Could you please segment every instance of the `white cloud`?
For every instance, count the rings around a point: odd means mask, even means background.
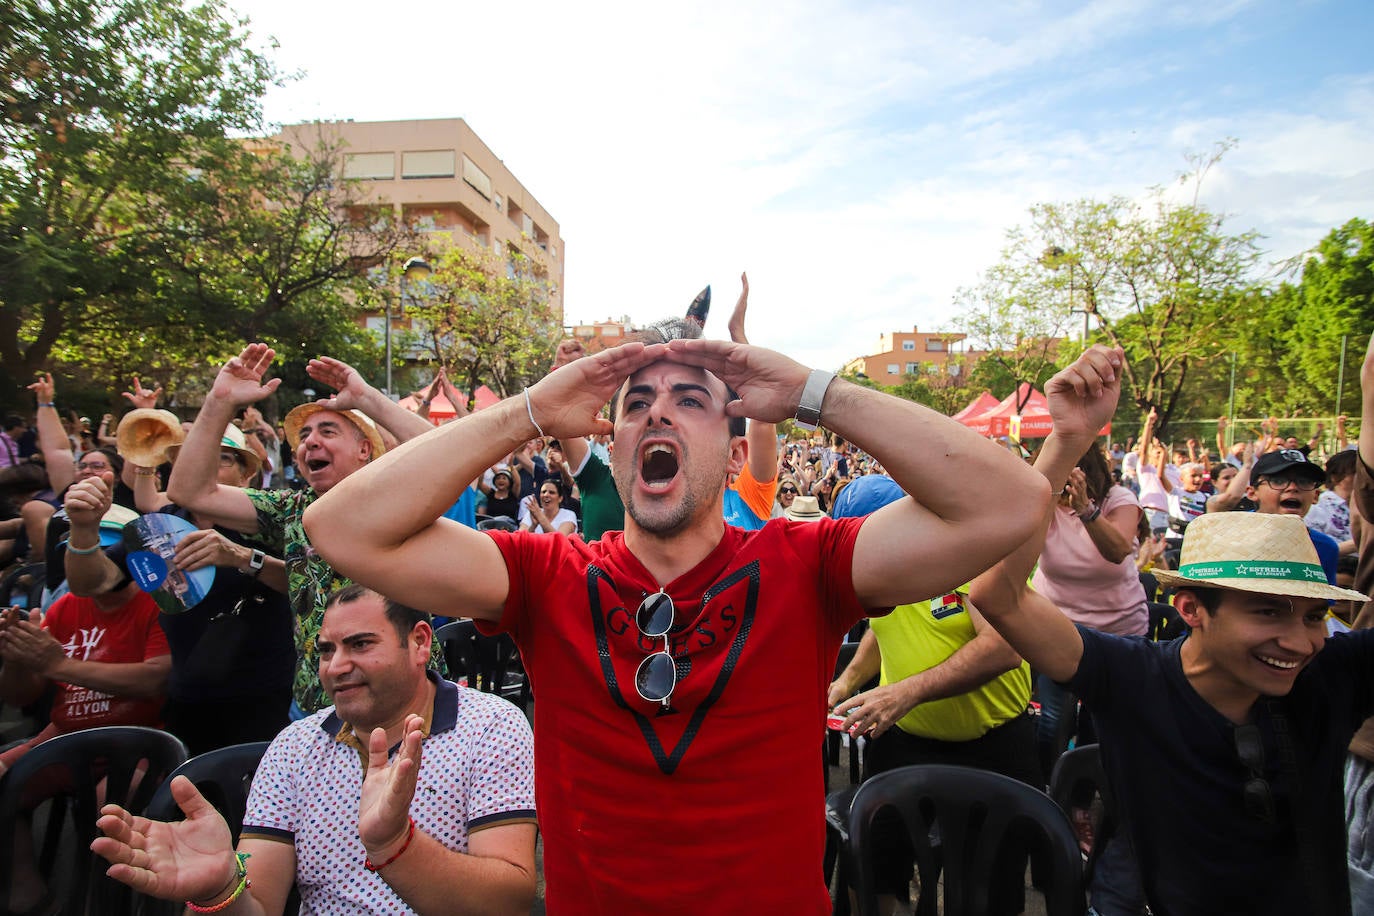
[[[1076,5],[1020,1],[999,6],[746,0],[660,6],[625,3],[405,4],[388,19],[375,16],[376,4],[239,0],[236,5],[282,42],[278,60],[311,75],[268,98],[273,119],[464,117],[559,222],[568,245],[566,296],[568,320],[628,315],[643,322],[679,312],[704,283],[712,282],[716,299],[710,332],[721,335],[744,268],[754,289],[750,336],[810,363],[833,367],[872,348],[883,331],[948,324],[953,294],[997,258],[1005,230],[1023,221],[1031,203],[1119,193],[1135,197],[1186,167],[1182,154],[1234,135],[1241,142],[1209,179],[1203,199],[1233,215],[1234,229],[1258,228],[1283,257],[1310,246],[1331,227],[1372,209],[1374,176],[1365,166],[1373,138],[1364,116],[1374,93],[1368,73],[1332,80],[1260,110],[1244,108],[1223,54],[1245,43],[1245,26],[1266,16],[1263,4],[1238,1],[1208,7],[1121,0]],[[1182,86],[1161,97],[1159,81],[1211,62],[1185,45],[1201,35],[1217,58],[1216,72],[1181,74]]]

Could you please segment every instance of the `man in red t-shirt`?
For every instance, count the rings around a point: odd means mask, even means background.
[[[0,755],[0,774],[31,749],[55,735],[104,725],[157,725],[171,666],[170,650],[158,620],[158,609],[151,597],[129,581],[109,592],[90,598],[68,594],[57,600],[45,615],[34,613],[29,620],[22,619],[13,607],[0,616],[0,700],[22,706],[35,700],[51,682],[57,685],[49,725],[31,740]]]
[[[862,615],[951,590],[1017,547],[1050,504],[1048,485],[1023,463],[969,430],[921,406],[854,385],[762,348],[722,341],[674,340],[665,345],[630,344],[571,362],[519,395],[429,434],[349,477],[305,512],[311,542],[337,570],[399,601],[510,632],[518,643],[535,692],[536,794],[545,840],[546,908],[552,913],[828,913],[823,874],[822,768],[816,763],[828,685],[842,633]],[[612,472],[626,511],[625,530],[588,545],[576,539],[481,533],[436,519],[469,480],[533,434],[567,439],[614,432]],[[748,462],[749,440],[730,424],[743,416],[768,424],[791,418],[825,425],[875,456],[909,495],[864,518],[802,524],[776,518],[754,533],[726,525],[721,514],[725,480]],[[612,419],[598,416],[609,400]]]

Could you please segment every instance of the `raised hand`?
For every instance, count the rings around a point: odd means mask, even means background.
[[[741,272],[742,291],[728,322],[728,328],[731,340],[736,343],[749,344],[745,332],[745,318],[747,310],[749,288],[747,273]]]
[[[263,343],[252,343],[245,347],[239,356],[232,358],[220,370],[211,389],[211,397],[239,405],[251,404],[266,397],[280,385],[281,379],[262,381],[274,358],[275,352]]]
[[[1072,364],[1052,377],[1046,385],[1045,392],[1055,435],[1092,440],[1115,413],[1120,393],[1121,375],[1119,371],[1125,357],[1121,349],[1095,345],[1087,350]]]
[[[53,403],[55,398],[55,386],[51,372],[40,372],[34,382],[25,387],[34,392],[37,403],[42,404]]]
[[[75,482],[69,488],[64,499],[64,507],[73,527],[96,527],[111,505],[113,473],[108,470],[99,475]]]
[[[122,396],[132,404],[134,408],[144,408],[151,409],[156,407],[157,400],[163,394],[163,388],[159,385],[154,391],[143,387],[138,376],[134,375],[132,379],[132,391],[122,392]]]
[[[529,389],[530,403],[536,421],[546,436],[561,439],[614,432],[611,422],[600,416],[601,409],[611,400],[627,377],[644,366],[667,355],[664,344],[629,343],[577,360],[550,374]]]
[[[763,422],[776,423],[794,417],[810,371],[807,367],[784,355],[764,348],[723,341],[702,339],[690,340],[679,339],[668,342],[667,358],[683,364],[701,367],[714,374],[738,393],[740,399],[725,406],[727,415],[738,417],[742,416]]]
[[[105,805],[96,826],[106,835],[93,840],[92,850],[113,864],[106,870],[109,876],[145,894],[168,900],[213,901],[232,890],[237,870],[230,829],[224,819],[204,798],[186,777],[180,776],[171,781],[171,793],[186,817],[183,822],[167,823],[134,816],[118,805]]]
[[[386,734],[382,728],[374,729],[369,738],[369,761],[362,788],[359,812],[359,834],[370,859],[378,864],[393,856],[405,841],[409,831],[409,808],[415,792],[420,764],[423,719],[412,713],[406,719],[403,736],[394,761],[388,763]]]
[[[554,370],[586,356],[585,350],[581,342],[573,337],[562,341],[558,344],[552,366]]]
[[[362,407],[364,398],[374,390],[353,367],[334,358],[322,356],[311,360],[307,365],[307,373],[313,379],[337,390],[337,394],[332,397],[318,399],[318,403],[332,410],[342,410]]]
[[[213,529],[203,529],[188,533],[176,546],[174,557],[176,567],[184,571],[191,571],[209,566],[224,567],[239,567],[249,559],[252,550],[235,544]]]

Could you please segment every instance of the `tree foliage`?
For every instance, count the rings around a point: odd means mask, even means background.
[[[982,282],[965,300],[970,332],[996,347],[1063,332],[1072,309],[1087,314],[1092,339],[1123,347],[1127,360],[1124,369],[1125,399],[1143,412],[1156,408],[1162,431],[1178,407],[1192,372],[1216,360],[1226,349],[1231,321],[1260,288],[1253,272],[1259,257],[1255,232],[1228,233],[1224,217],[1193,202],[1177,203],[1160,187],[1139,203],[1121,196],[1105,201],[1084,199],[1064,204],[1040,204],[1031,208],[1029,225],[1012,229],[1000,261],[985,274]],[[1180,181],[1200,182],[1219,154],[1194,161],[1195,169]]]
[[[142,200],[165,195],[184,180],[189,170],[212,168],[235,146],[230,135],[260,128],[260,96],[275,75],[269,61],[248,46],[244,25],[227,17],[219,0],[189,6],[146,0],[97,0],[77,5],[15,0],[0,7],[0,295],[0,361],[13,375],[25,375],[43,364],[64,333],[83,317],[88,302],[148,292],[148,252],[157,229],[137,219]]]
[[[470,393],[484,383],[503,398],[538,380],[547,372],[561,334],[561,325],[552,303],[548,278],[536,262],[513,250],[505,262],[490,253],[449,246],[434,259],[432,276],[406,302],[407,311],[418,321],[411,345],[448,370],[451,378]]]

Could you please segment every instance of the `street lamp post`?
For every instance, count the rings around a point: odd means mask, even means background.
[[[407,285],[410,281],[422,280],[428,277],[432,271],[430,264],[420,257],[411,257],[404,264],[399,283],[400,289],[396,298],[399,308],[399,314],[404,315],[404,298]],[[392,312],[391,301],[389,297],[386,301],[386,309],[384,335],[385,345],[385,392],[387,397],[395,400],[392,391]]]

